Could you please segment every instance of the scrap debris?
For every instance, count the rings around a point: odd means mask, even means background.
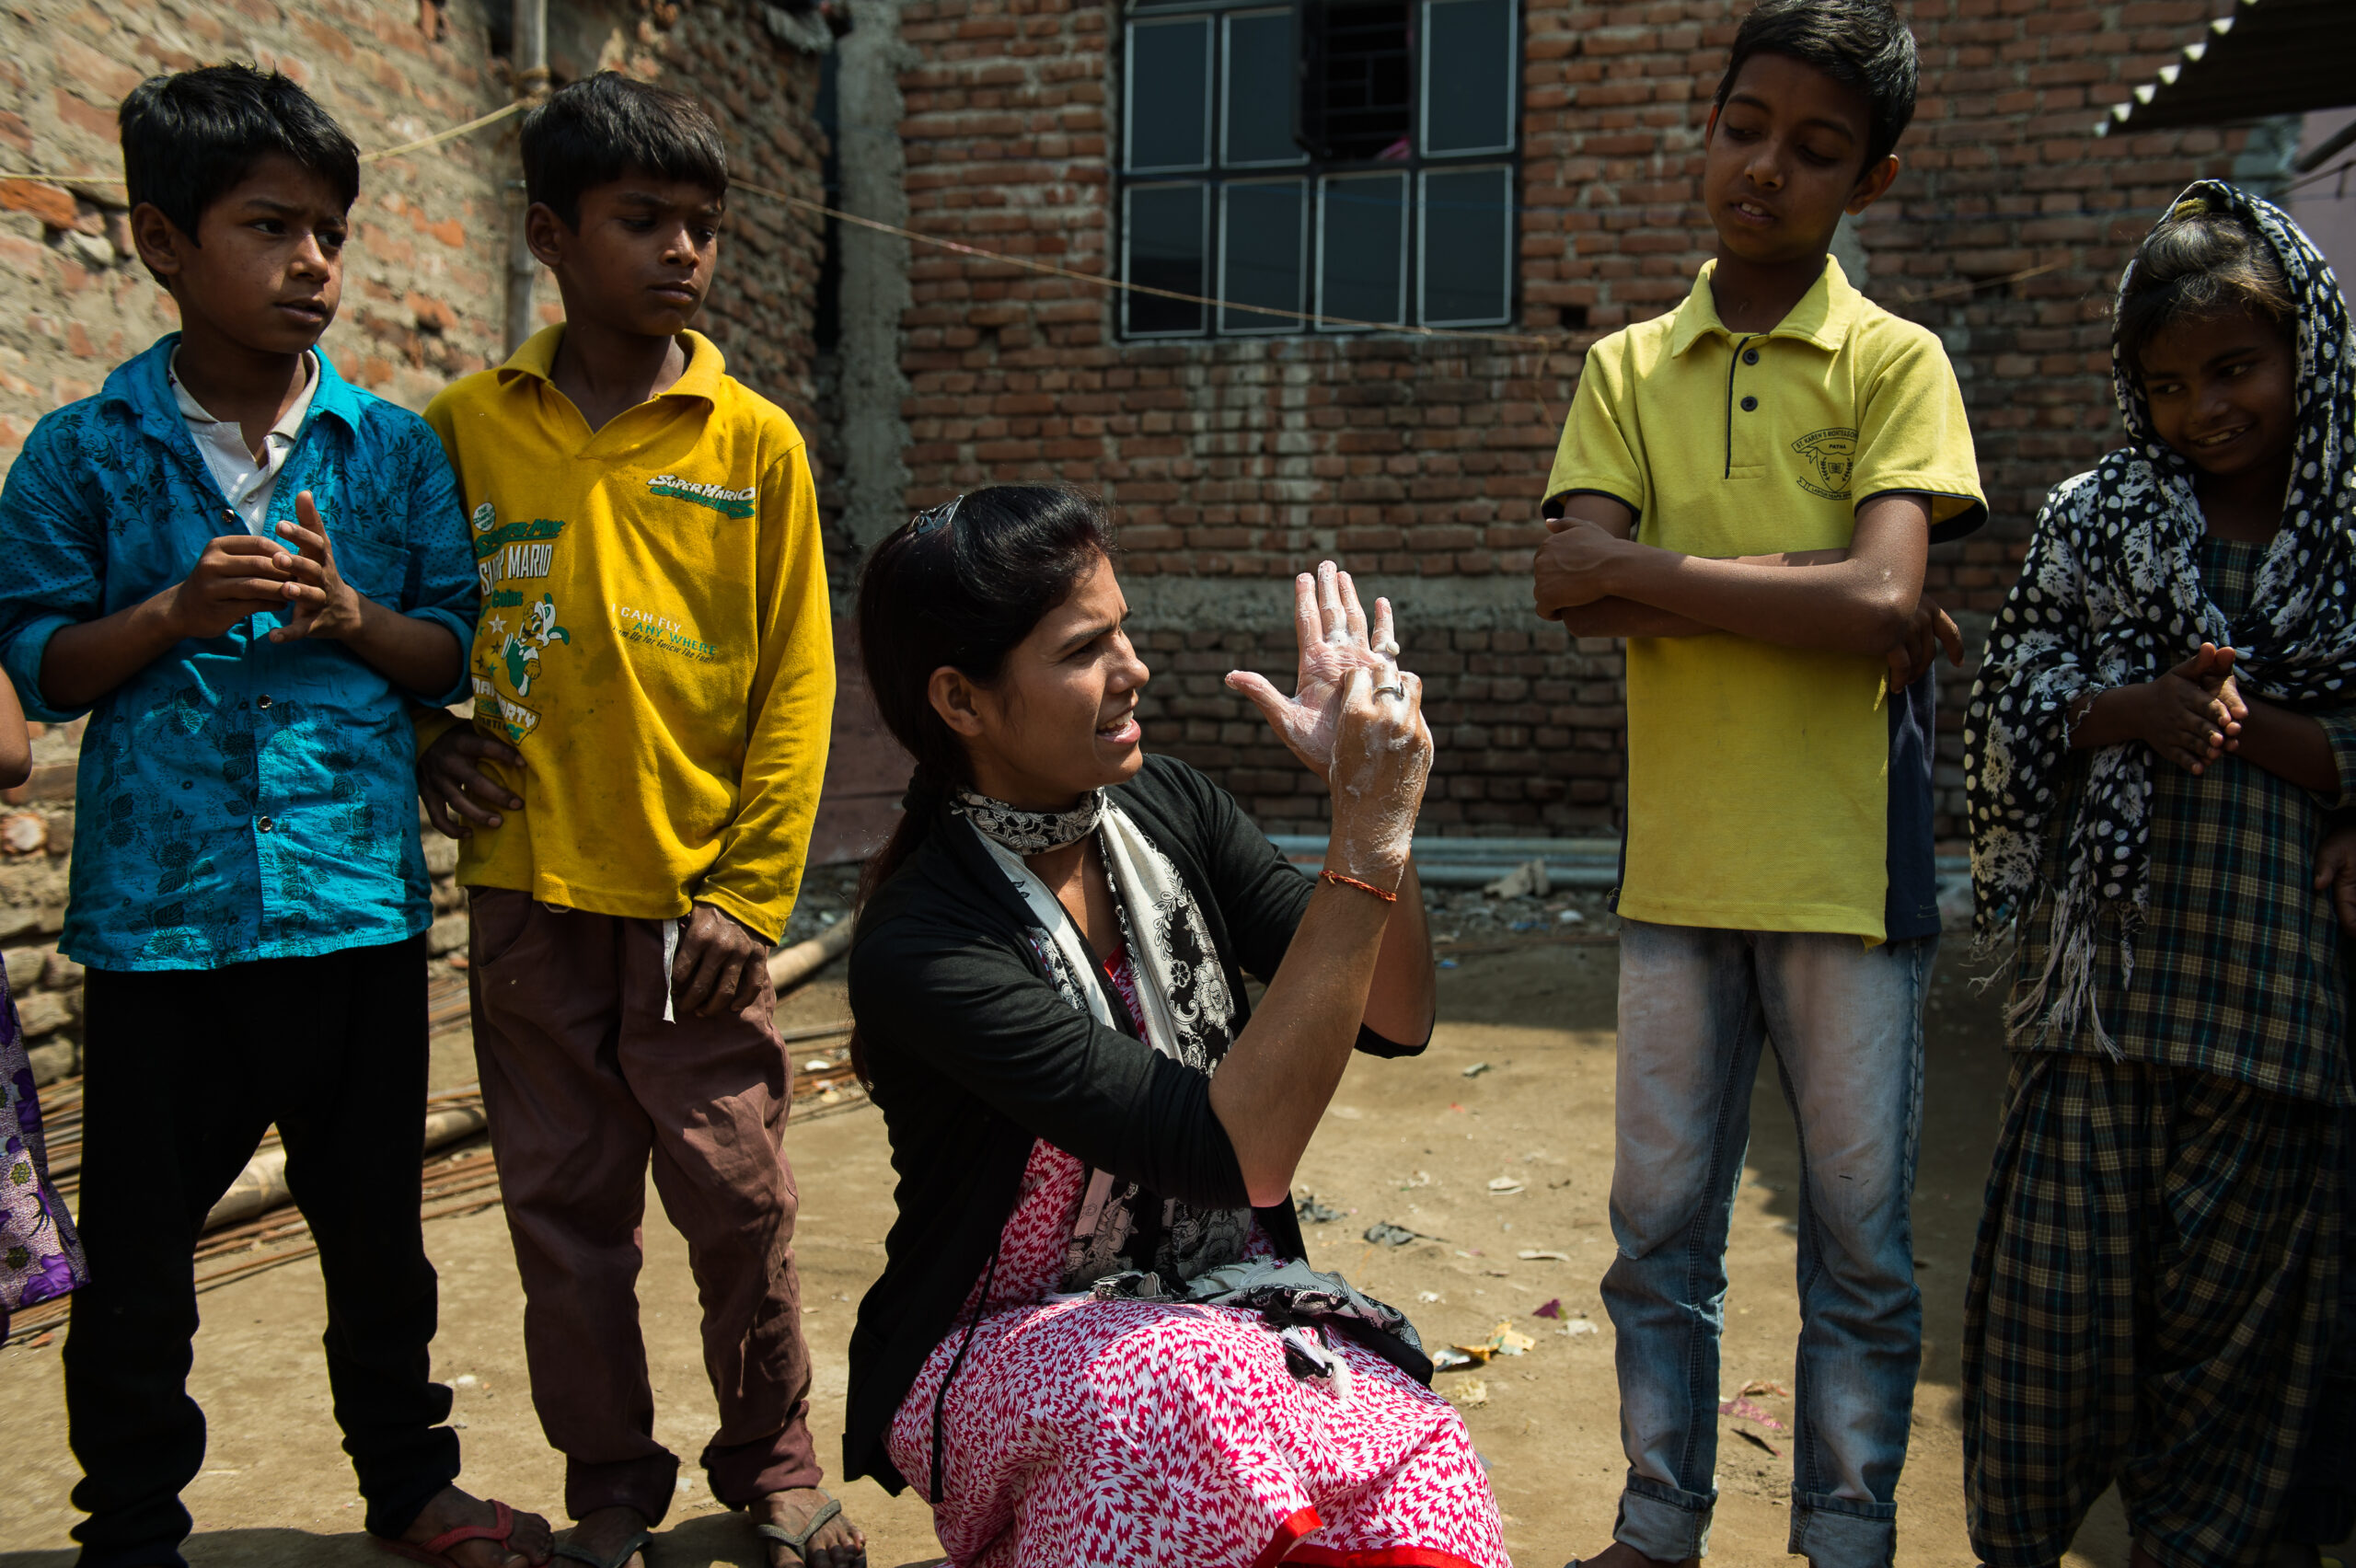
[[[1531,1315],[1535,1317],[1559,1320],[1562,1316],[1562,1302],[1558,1297],[1550,1299],[1533,1310]]]
[[[1314,1193],[1305,1193],[1297,1199],[1295,1208],[1296,1218],[1304,1223],[1314,1224],[1329,1223],[1343,1217],[1344,1212],[1319,1202]]]
[[[1519,1251],[1518,1257],[1523,1261],[1545,1261],[1570,1262],[1569,1254],[1561,1251],[1545,1249],[1523,1249]]]
[[[1472,1078],[1493,1070],[1491,1064],[1484,1061],[1475,1063],[1462,1069],[1461,1076],[1467,1078]]]
[[[1473,1344],[1456,1344],[1443,1347],[1433,1355],[1436,1371],[1449,1371],[1484,1365],[1497,1356],[1519,1356],[1536,1347],[1537,1341],[1516,1329],[1509,1320],[1499,1321],[1487,1339]]]
[[[1449,1400],[1461,1407],[1469,1409],[1484,1407],[1488,1402],[1488,1389],[1484,1379],[1470,1378],[1457,1384],[1449,1393]]]
[[[1389,1222],[1379,1221],[1363,1232],[1363,1239],[1369,1242],[1392,1247],[1400,1247],[1420,1240],[1442,1241],[1446,1239],[1423,1234]]]
[[[1748,1398],[1738,1397],[1721,1401],[1718,1407],[1720,1414],[1754,1422],[1773,1431],[1781,1432],[1789,1430],[1783,1423]]]
[[[1487,1191],[1494,1195],[1509,1195],[1524,1191],[1524,1184],[1519,1178],[1509,1175],[1504,1175],[1491,1180],[1487,1184]]]

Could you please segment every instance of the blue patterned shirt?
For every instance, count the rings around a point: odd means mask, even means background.
[[[448,705],[466,695],[464,677],[449,692],[403,693],[338,641],[269,642],[281,611],[253,616],[219,638],[185,640],[91,708],[79,761],[75,843],[62,949],[83,964],[111,970],[195,969],[401,941],[431,923],[430,886],[420,843],[410,698]],[[199,455],[167,380],[176,333],[114,370],[98,395],[57,409],[38,423],[0,490],[0,659],[32,719],[61,722],[77,715],[44,698],[38,681],[47,644],[58,629],[133,606],[186,577],[213,537],[247,531]],[[479,594],[468,529],[441,444],[419,417],[348,385],[319,354],[318,391],[269,504],[271,536],[306,489],[320,508],[343,579],[377,604],[447,627],[462,650],[471,641]]]

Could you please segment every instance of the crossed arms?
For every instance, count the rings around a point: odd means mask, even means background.
[[[1929,502],[1919,495],[1896,492],[1873,497],[1858,508],[1851,547],[1716,560],[1642,545],[1631,537],[1635,515],[1623,502],[1593,492],[1569,496],[1533,562],[1535,610],[1578,636],[1679,637],[1727,632],[1783,645],[1886,656],[1894,687],[1913,683],[1945,646],[1951,663],[1961,661],[1960,635],[1952,619],[1922,594],[1931,522]]]

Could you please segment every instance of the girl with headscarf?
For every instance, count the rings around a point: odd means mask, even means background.
[[[2190,188],[2142,243],[2122,279],[2114,322],[2113,378],[2130,444],[2050,493],[2017,581],[1997,617],[1967,721],[1965,757],[1981,937],[2015,944],[2008,1023],[2013,1066],[1968,1298],[1963,1363],[1968,1515],[1973,1544],[1990,1568],[2055,1564],[2096,1497],[2117,1480],[2140,1565],[2255,1564],[2269,1551],[2334,1327],[2339,1261],[2341,1122],[2351,1103],[2349,999],[2330,889],[2318,886],[2317,847],[2356,779],[2356,348],[2332,271],[2286,213],[2233,187],[2206,180]],[[2356,877],[2354,856],[2326,878]]]
[[[917,762],[899,830],[872,868],[849,966],[856,1059],[884,1114],[900,1182],[884,1273],[861,1305],[850,1348],[846,1468],[925,1497],[948,1559],[961,1568],[1294,1563],[1507,1568],[1497,1510],[1461,1418],[1426,1387],[1432,1367],[1401,1313],[1308,1266],[1289,1193],[1295,1168],[1355,1049],[1382,1056],[1420,1052],[1433,1024],[1433,960],[1408,846],[1432,753],[1415,675],[1399,671],[1387,603],[1369,621],[1349,579],[1328,563],[1295,582],[1299,686],[1289,700],[1256,675],[1230,675],[1330,794],[1333,824],[1323,870],[1312,879],[1286,862],[1228,792],[1172,758],[1146,755],[1136,709],[1149,674],[1127,639],[1108,521],[1089,499],[1045,487],[992,487],[923,513],[876,548],[861,578],[858,631],[879,715]],[[1246,973],[1268,985],[1256,1009],[1247,1003]]]

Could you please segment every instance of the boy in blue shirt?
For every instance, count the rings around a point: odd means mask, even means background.
[[[335,316],[358,156],[342,130],[286,78],[229,64],[148,80],[125,99],[120,116],[133,230],[142,260],[173,296],[184,327],[113,372],[99,394],[54,411],[37,425],[0,493],[0,657],[29,715],[54,723],[87,712],[64,951],[87,965],[85,1158],[79,1216],[93,1278],[75,1300],[64,1359],[84,1568],[176,1566],[191,1521],[178,1494],[202,1466],[205,1423],[184,1388],[198,1317],[191,1251],[205,1217],[275,1121],[287,1151],[289,1185],[318,1242],[328,1302],[327,1368],[372,1532],[401,1554],[450,1568],[514,1568],[549,1554],[546,1522],[459,1493],[450,1392],[429,1378],[437,1280],[423,1252],[419,1207],[427,1034],[423,935],[432,917],[413,793],[410,703],[462,698],[478,596],[468,532],[438,442],[420,419],[346,385],[313,345]]]
[[[1612,1543],[1589,1568],[1660,1568],[1704,1553],[1714,1502],[1724,1256],[1761,1049],[1771,1040],[1802,1145],[1795,1455],[1789,1550],[1821,1568],[1888,1568],[1922,1341],[1909,1224],[1922,1086],[1922,1009],[1939,928],[1933,871],[1929,665],[1934,638],[1958,653],[1954,625],[1922,597],[1928,546],[1973,528],[1985,514],[1959,387],[1935,336],[1865,301],[1827,254],[1839,222],[1888,190],[1917,87],[1914,41],[1887,0],[1762,0],[1740,25],[1705,133],[1703,196],[1718,244],[1680,308],[1609,337],[1590,349],[1546,495],[1555,529],[1535,559],[1536,608],[1580,635],[1626,637],[1629,772],[1623,854],[1612,1261],[1601,1291],[1615,1329],[1627,1476]]]

